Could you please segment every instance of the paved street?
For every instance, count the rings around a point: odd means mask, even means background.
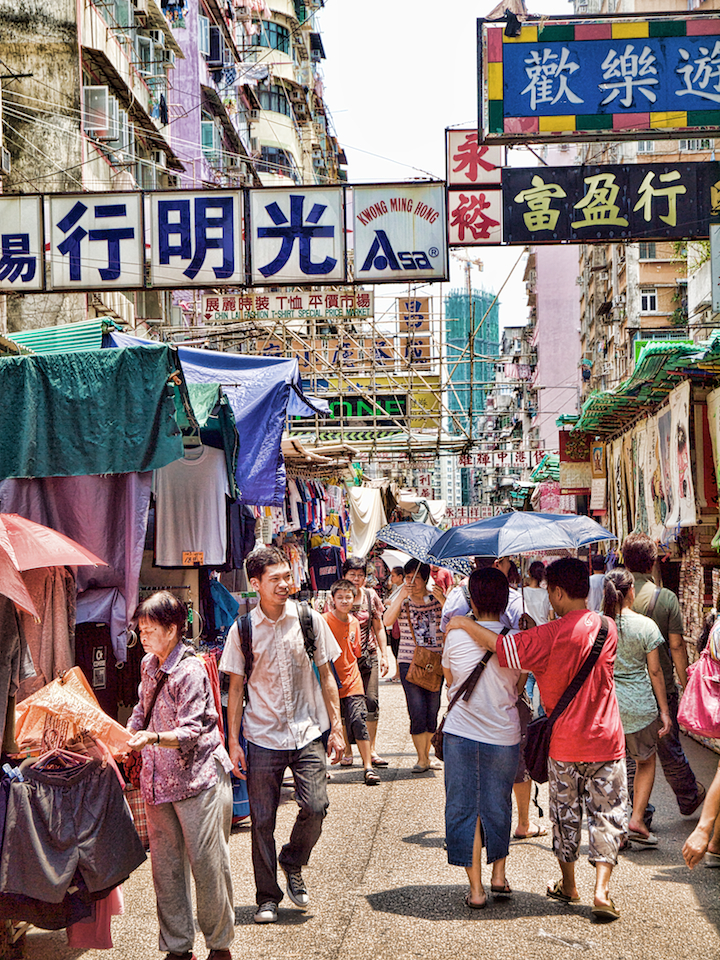
[[[658,850],[636,849],[623,857],[614,877],[613,896],[623,916],[619,922],[604,926],[591,922],[592,870],[582,858],[577,873],[583,904],[569,908],[544,897],[546,882],[558,876],[548,837],[512,844],[507,876],[517,895],[511,902],[491,903],[487,910],[473,914],[462,904],[466,888],[464,870],[448,866],[442,846],[444,793],[442,774],[412,775],[414,757],[400,684],[381,684],[380,752],[392,762],[379,788],[365,787],[361,769],[335,770],[329,786],[331,805],[322,839],[305,873],[312,903],[306,914],[281,905],[279,924],[263,927],[253,925],[254,895],[250,863],[249,830],[240,828],[231,839],[237,921],[233,956],[273,960],[307,960],[311,958],[351,960],[479,957],[497,960],[555,960],[582,952],[603,960],[716,960],[720,955],[720,872],[700,867],[691,873],[682,862],[681,847],[696,818],[682,818],[661,773],[652,796],[657,809],[654,827],[662,841]],[[159,959],[153,889],[148,862],[125,886],[126,915],[113,921],[115,948],[109,951],[70,951],[63,932],[29,935],[26,955],[33,960],[85,957],[89,960]],[[709,784],[717,763],[716,755],[686,740],[687,752],[700,779]],[[280,810],[277,837],[286,839],[296,808],[287,790],[287,801]],[[207,956],[200,934],[195,944],[198,960]],[[543,789],[540,801],[547,815],[547,795]]]

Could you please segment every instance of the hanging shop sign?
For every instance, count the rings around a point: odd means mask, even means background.
[[[351,187],[301,187],[228,190],[60,194],[32,197],[0,196],[0,291],[33,292],[44,288],[45,262],[51,264],[48,288],[54,291],[160,289],[342,285],[346,280],[350,255],[354,265],[352,282],[392,283],[447,279],[447,254],[445,186],[442,182]],[[47,243],[43,232],[45,218],[49,224]],[[354,209],[354,233],[349,212]]]
[[[593,20],[543,18],[542,23],[524,23],[517,37],[505,36],[506,23],[478,21],[478,55],[480,128],[485,139],[500,143],[606,139],[669,138],[701,128],[705,137],[720,129],[720,76],[717,69],[720,50],[720,18],[707,13],[672,16],[608,17]]]
[[[657,240],[707,237],[715,196],[720,188],[720,163],[714,162],[674,163],[518,168],[507,167],[503,170],[504,238],[507,244],[520,244],[567,241],[584,242],[619,240]]]
[[[354,279],[359,282],[413,282],[417,280],[443,280],[448,278],[448,269],[444,183],[412,184],[353,186]]]
[[[448,238],[449,246],[464,246],[498,244],[502,243],[502,194],[500,188],[505,151],[503,147],[478,142],[478,129],[446,129],[446,178],[447,182]]]
[[[50,275],[52,288],[78,291],[102,289],[136,289],[144,287],[144,259],[142,193],[105,193],[77,195],[51,195],[49,199],[50,233]],[[0,214],[0,224],[5,222]],[[22,289],[22,279],[18,289]]]
[[[371,420],[378,426],[397,426],[398,422],[404,423],[407,411],[407,395],[397,394],[386,395],[380,394],[373,397],[352,395],[340,397],[328,398],[331,418],[345,421],[354,419]]]
[[[238,294],[212,294],[202,296],[202,319],[209,324],[265,319],[288,319],[309,320],[370,318],[374,315],[374,292],[351,289],[340,292],[330,292],[306,290],[282,294],[270,293],[258,293],[248,290]]]
[[[559,432],[559,478],[561,495],[582,495],[591,493],[593,469],[591,461],[591,443],[590,438],[587,434],[563,431]]]
[[[545,455],[544,451],[538,450],[527,451],[521,450],[505,450],[493,449],[467,454],[458,454],[458,465],[468,467],[491,467],[495,468],[512,466],[520,469],[534,467],[540,463]]]
[[[176,289],[194,285],[210,287],[219,283],[243,285],[245,277],[242,230],[243,220],[243,195],[236,191],[195,192],[179,191],[148,194],[147,199],[149,204],[151,229],[150,272],[152,286]]]

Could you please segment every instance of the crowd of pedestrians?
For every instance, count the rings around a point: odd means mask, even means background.
[[[444,769],[447,862],[465,868],[470,886],[464,903],[472,910],[484,909],[490,896],[509,899],[514,893],[507,871],[510,839],[541,836],[546,832],[528,816],[532,787],[523,752],[530,717],[548,715],[552,728],[548,764],[549,811],[559,876],[546,890],[547,897],[569,905],[580,901],[576,880],[583,816],[587,817],[590,862],[596,874],[592,913],[599,922],[620,917],[609,884],[621,850],[632,843],[656,846],[651,799],[657,756],[683,815],[704,809],[682,852],[688,865],[720,866],[720,769],[707,793],[692,772],[678,736],[678,686],[686,685],[688,660],[677,597],[651,580],[657,550],[650,538],[634,533],[623,545],[624,566],[606,574],[596,556],[591,577],[586,563],[573,558],[531,563],[524,586],[511,558],[476,558],[477,569],[465,581],[413,559],[391,570],[382,601],[364,558],[349,558],[320,612],[291,598],[292,576],[285,555],[274,547],[257,548],[246,560],[247,577],[260,602],[231,627],[218,668],[229,678],[226,752],[214,731],[217,717],[204,673],[197,670],[181,641],[182,609],[166,610],[169,594],[149,598],[140,611],[140,634],[145,650],[140,704],[130,720],[133,749],[149,752],[142,789],[148,810],[162,944],[170,960],[193,960],[193,932],[189,874],[195,879],[199,921],[213,960],[229,960],[228,904],[233,903],[226,858],[229,829],[227,773],[247,781],[258,924],[275,923],[284,893],[302,910],[311,900],[302,872],[320,838],[328,807],[327,762],[352,767],[357,746],[366,785],[377,786],[388,763],[376,751],[380,711],[379,680],[400,678],[416,757],[413,774]],[[298,811],[289,839],[276,851],[275,828],[285,771],[291,771]],[[443,763],[432,753],[444,679],[450,706],[443,729]],[[437,673],[437,682],[418,682],[417,663]],[[482,849],[490,872],[489,890],[482,881]],[[180,866],[164,874],[168,848]],[[388,644],[394,656],[396,676],[389,675]],[[513,791],[518,822],[512,831]],[[586,679],[572,683],[584,667]]]

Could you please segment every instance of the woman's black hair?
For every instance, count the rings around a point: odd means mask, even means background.
[[[414,573],[417,569],[418,573],[417,576],[426,584],[430,576],[430,566],[426,563],[422,563],[414,558],[409,559],[404,566],[404,573],[405,575]]]
[[[603,613],[614,620],[620,615],[626,597],[634,585],[634,579],[632,575],[627,569],[619,567],[614,569],[605,575],[603,586],[604,588],[602,609]]]
[[[712,629],[718,618],[718,613],[714,609],[706,615],[701,633],[696,644],[698,653],[702,653],[709,641],[709,639]]]
[[[178,631],[178,638],[183,637],[187,620],[187,605],[166,589],[155,593],[141,602],[136,609],[134,616],[135,621],[144,618],[167,629],[175,625]]]
[[[349,570],[360,570],[365,574],[367,574],[368,559],[364,557],[357,557],[351,556],[344,561],[342,569],[343,575],[344,577]]]
[[[492,567],[471,572],[468,587],[471,599],[478,612],[493,614],[498,617],[506,609],[509,596],[509,581],[500,570]]]

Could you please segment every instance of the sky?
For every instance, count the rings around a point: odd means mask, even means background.
[[[445,180],[445,127],[477,127],[476,21],[495,7],[495,0],[366,0],[328,0],[317,18],[327,59],[322,62],[326,101],[340,143],[347,153],[349,183],[386,182],[432,177]],[[521,247],[471,247],[455,251],[460,257],[483,261],[483,271],[471,267],[473,287],[497,292],[521,254]],[[500,326],[525,324],[527,311],[521,258],[501,296]],[[574,11],[569,0],[525,0],[531,13],[566,16]],[[466,287],[465,266],[451,255],[450,287]],[[535,166],[532,155],[513,149],[512,165]]]

